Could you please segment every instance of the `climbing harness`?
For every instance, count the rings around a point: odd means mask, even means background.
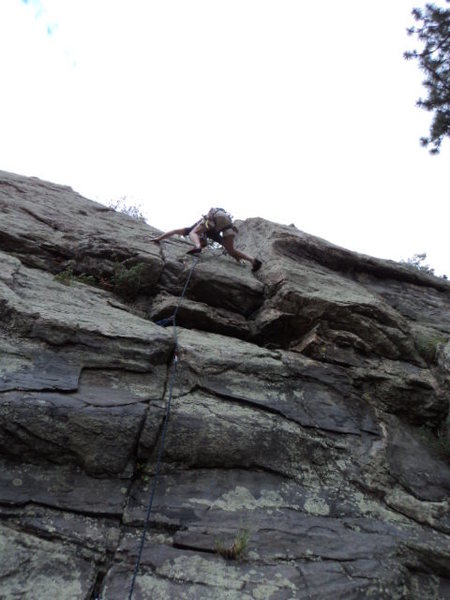
[[[129,593],[128,600],[131,600],[140,564],[151,513],[152,506],[156,489],[162,459],[167,428],[170,411],[173,392],[179,360],[179,351],[178,338],[176,324],[176,317],[186,292],[193,273],[199,259],[200,258],[194,254],[192,266],[188,274],[184,287],[180,296],[174,312],[172,316],[156,322],[157,325],[166,326],[172,323],[173,327],[174,345],[173,357],[169,385],[169,390],[163,423],[154,476],[148,502],[145,520],[136,562]]]

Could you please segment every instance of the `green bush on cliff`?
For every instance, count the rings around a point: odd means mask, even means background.
[[[436,362],[437,351],[440,344],[446,343],[447,338],[441,334],[437,333],[436,334],[430,333],[429,334],[424,332],[416,335],[415,340],[415,345],[419,353],[424,359],[428,364],[432,364]]]
[[[128,267],[120,263],[117,263],[114,268],[112,279],[113,290],[116,294],[125,298],[135,298],[139,293],[142,287],[142,275],[145,265],[141,263]]]
[[[54,280],[65,285],[70,285],[74,277],[73,267],[72,266],[68,266],[65,270],[61,272],[54,276]]]
[[[72,264],[69,264],[65,270],[61,272],[54,276],[54,280],[65,285],[70,286],[72,281],[83,283],[87,285],[97,286],[98,282],[95,276],[89,274],[83,273],[76,275],[74,272]]]
[[[128,267],[121,263],[115,263],[112,277],[103,277],[98,280],[95,276],[85,273],[75,274],[73,264],[69,263],[66,269],[54,276],[54,280],[67,286],[70,286],[72,282],[77,282],[97,287],[111,291],[122,297],[127,299],[134,298],[138,295],[142,287],[143,281],[142,276],[145,265],[141,263]]]

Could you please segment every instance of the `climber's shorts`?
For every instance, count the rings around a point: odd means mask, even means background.
[[[185,236],[189,236],[189,233],[198,225],[203,221],[200,220],[193,224],[192,226],[184,228],[183,235]]]

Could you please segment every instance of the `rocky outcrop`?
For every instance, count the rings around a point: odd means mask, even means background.
[[[255,275],[213,247],[202,252],[182,302],[179,298],[193,264],[185,240],[174,238],[156,246],[149,241],[156,231],[144,223],[83,198],[68,188],[0,171],[0,517],[0,578],[3,598],[122,599],[128,597],[150,495],[168,397],[172,399],[162,462],[133,598],[206,600],[259,599],[441,599],[450,597],[449,441],[446,432],[450,392],[450,283],[407,266],[356,254],[295,229],[254,218],[240,223],[236,246],[261,257],[264,267]],[[177,310],[178,370],[172,381],[174,328],[157,325],[174,314]]]

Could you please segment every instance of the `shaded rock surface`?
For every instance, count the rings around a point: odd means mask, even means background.
[[[0,597],[122,600],[128,596],[153,482],[167,401],[172,398],[164,451],[133,599],[246,600],[397,598],[442,599],[450,597],[449,441],[448,418],[450,391],[450,283],[406,266],[353,253],[295,229],[256,218],[240,223],[236,245],[264,262],[256,276],[215,248],[205,249],[196,265],[182,304],[179,299],[193,264],[186,241],[176,237],[157,246],[149,241],[157,230],[82,197],[69,188],[0,171]],[[178,348],[177,377],[173,383],[174,329],[157,325],[176,313]]]

